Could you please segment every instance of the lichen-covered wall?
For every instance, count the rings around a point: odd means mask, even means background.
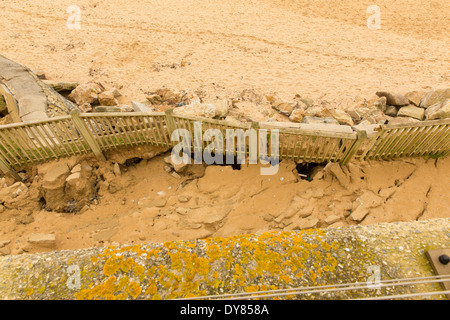
[[[192,241],[169,242],[162,244],[141,245],[55,252],[35,255],[9,256],[0,259],[0,298],[5,299],[166,299],[185,298],[228,293],[235,293],[343,283],[366,282],[373,276],[369,267],[376,266],[380,268],[381,280],[434,275],[425,255],[426,250],[450,247],[450,237],[449,218],[422,222],[402,223],[335,229],[321,229],[296,232],[269,233]],[[410,292],[440,291],[439,284],[417,285],[413,288],[403,287],[337,292],[324,294],[288,296],[283,298],[306,299],[342,299]],[[440,295],[432,298],[445,298]]]

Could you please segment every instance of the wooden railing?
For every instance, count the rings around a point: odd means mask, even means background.
[[[278,159],[289,159],[298,162],[314,162],[318,163],[339,162],[344,165],[349,163],[352,159],[364,160],[373,159],[391,159],[401,157],[419,156],[442,157],[450,154],[450,119],[444,120],[424,121],[416,124],[394,125],[382,125],[374,136],[368,138],[366,131],[354,131],[350,126],[328,125],[314,125],[274,122],[235,123],[226,121],[180,115],[175,115],[172,111],[151,113],[96,113],[82,114],[75,110],[69,115],[31,123],[18,123],[0,126],[0,170],[20,179],[16,171],[27,166],[60,158],[90,153],[94,153],[99,160],[105,160],[104,151],[117,150],[121,148],[142,145],[152,145],[170,148],[179,142],[171,141],[171,134],[177,129],[187,129],[194,138],[196,122],[201,123],[202,135],[209,129],[218,129],[225,138],[228,130],[254,130],[267,130],[268,138],[273,130],[277,130],[279,141]],[[250,151],[248,145],[243,149],[235,145],[233,153],[242,156],[248,156]],[[192,139],[192,150],[211,148],[211,142],[201,140],[201,145],[196,145]],[[224,152],[228,151],[223,143]]]

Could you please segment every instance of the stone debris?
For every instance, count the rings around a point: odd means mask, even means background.
[[[369,208],[368,210],[365,206],[361,205],[355,211],[354,210],[350,216],[350,219],[357,222],[361,222],[369,213]]]
[[[104,89],[102,85],[94,82],[90,82],[88,83],[82,84],[78,86],[70,93],[69,98],[73,103],[74,101],[77,105],[81,105],[86,103],[93,104],[98,102],[98,96]]]
[[[342,169],[340,164],[331,162],[324,167],[325,178],[329,177],[333,177],[337,179],[340,184],[345,188],[347,188],[350,183],[350,178],[346,175]]]
[[[405,96],[409,101],[412,104],[418,107],[419,107],[421,102],[423,98],[426,94],[426,92],[420,91],[413,91],[406,93]]]
[[[43,80],[43,82],[51,87],[57,92],[70,91],[70,92],[76,89],[76,88],[79,84],[76,82],[68,82],[49,80]]]
[[[352,117],[345,112],[346,111],[338,110],[331,110],[330,112],[333,117],[333,118],[337,120],[339,124],[344,125],[352,126],[354,125]]]
[[[40,234],[31,234],[28,239],[28,242],[34,245],[35,245],[48,248],[54,248],[56,245],[56,238],[54,234],[44,234],[38,233]]]
[[[431,106],[426,109],[425,114],[426,120],[433,120],[450,118],[450,98],[440,102],[439,102]]]
[[[294,110],[293,110],[289,118],[292,122],[302,122],[305,116],[303,109],[296,109]]]
[[[446,88],[448,89],[436,89],[429,92],[423,97],[420,103],[420,107],[426,109],[431,106],[444,101],[447,99],[450,99],[450,88]]]
[[[405,96],[395,92],[379,91],[380,92],[376,92],[376,95],[380,97],[386,97],[386,103],[387,105],[400,106],[405,106],[409,104],[410,103],[408,99]]]
[[[179,163],[177,163],[174,161],[172,156],[168,156],[164,158],[164,160],[170,167],[174,169],[176,173],[183,173],[188,168],[190,159],[189,158],[186,154],[183,154],[183,158],[179,160],[183,160]]]
[[[420,120],[423,120],[425,116],[425,109],[421,108],[411,105],[408,106],[400,108],[398,112],[397,116],[402,117],[408,117]]]

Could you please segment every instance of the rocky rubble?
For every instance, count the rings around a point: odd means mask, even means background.
[[[311,101],[295,98],[290,102],[284,102],[272,96],[268,96],[267,99],[271,104],[274,110],[287,117],[293,122],[304,123],[332,123],[351,126],[362,124],[396,124],[427,120],[443,119],[450,118],[449,100],[450,94],[450,89],[435,89],[429,92],[419,91],[413,91],[403,94],[391,91],[380,91],[376,92],[376,96],[369,100],[365,100],[351,108],[345,111],[316,105]]]

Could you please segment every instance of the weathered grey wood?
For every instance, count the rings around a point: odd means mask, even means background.
[[[342,162],[341,160],[342,165],[347,165],[352,159],[356,153],[360,148],[360,147],[364,142],[367,138],[367,134],[366,131],[358,131],[357,134],[357,138],[347,152],[343,157]]]
[[[22,181],[22,179],[15,170],[8,165],[4,158],[0,155],[0,170],[6,175],[11,175],[14,179],[18,181]]]
[[[74,124],[79,133],[80,133],[91,149],[97,159],[101,161],[105,161],[106,159],[95,139],[89,130],[86,124],[82,118],[80,116],[80,112],[77,110],[72,110],[70,114],[72,118]]]

